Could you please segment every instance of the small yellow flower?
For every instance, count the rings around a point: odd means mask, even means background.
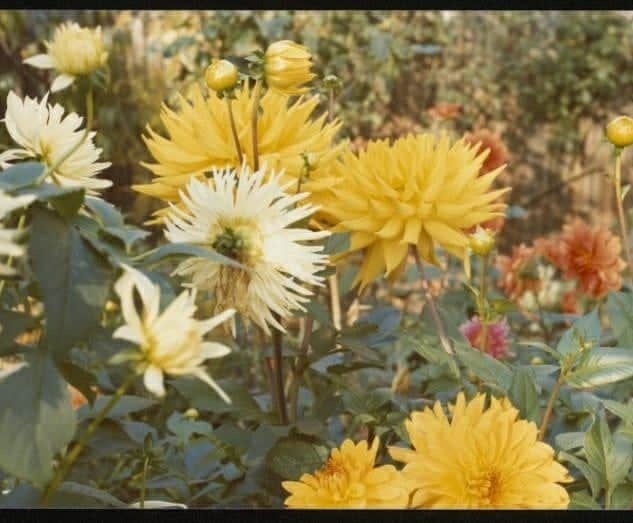
[[[477,226],[476,231],[470,235],[470,247],[473,252],[481,256],[485,256],[490,253],[493,248],[494,248],[495,242],[494,234],[490,231]]]
[[[53,68],[61,74],[55,78],[50,91],[54,92],[64,89],[73,83],[77,76],[86,75],[104,66],[108,55],[104,48],[100,26],[95,29],[83,28],[74,22],[68,22],[56,28],[52,42],[45,42],[48,52],[44,54],[39,54],[24,60],[24,63],[43,69]]]
[[[554,450],[547,444],[537,440],[538,429],[533,422],[517,419],[518,412],[505,397],[499,401],[492,396],[490,406],[484,410],[485,394],[477,394],[473,400],[467,403],[464,394],[460,393],[455,404],[448,407],[452,415],[450,423],[440,403],[436,402],[432,410],[427,407],[421,412],[414,412],[405,424],[411,442],[415,450],[393,447],[389,449],[393,459],[406,463],[402,472],[412,488],[412,507],[433,508],[493,508],[500,509],[519,508],[566,509],[569,503],[569,496],[564,487],[558,484],[572,481],[566,469],[554,459]]]
[[[468,229],[500,215],[506,205],[496,200],[509,189],[491,190],[492,183],[502,170],[502,166],[480,177],[479,172],[487,153],[465,143],[463,139],[453,142],[445,134],[438,139],[434,135],[426,133],[399,138],[391,146],[387,140],[369,142],[365,150],[356,155],[350,151],[343,154],[333,170],[337,183],[317,200],[322,206],[321,212],[334,226],[334,231],[351,233],[351,251],[367,248],[366,254],[355,283],[363,288],[382,272],[395,279],[405,267],[410,246],[415,246],[421,258],[433,263],[438,263],[434,250],[436,244],[462,259],[466,256],[469,245]]]
[[[223,60],[216,61],[208,67],[205,73],[205,80],[208,87],[213,90],[219,92],[232,88],[238,83],[239,73],[237,68],[234,64],[227,60],[223,59]]]
[[[271,88],[283,94],[290,95],[302,94],[308,91],[308,87],[301,87],[313,79],[316,75],[310,72],[311,64],[311,54],[304,46],[288,40],[273,42],[267,49],[264,56],[264,73],[266,84]]]
[[[619,116],[612,120],[606,127],[606,135],[609,141],[615,146],[621,148],[626,147],[633,144],[633,119],[627,116]]]
[[[370,448],[365,440],[355,445],[351,439],[345,440],[341,447],[333,450],[325,466],[311,474],[303,474],[299,481],[286,481],[282,483],[283,488],[292,494],[284,501],[287,506],[293,508],[407,508],[409,489],[401,474],[393,465],[375,466],[376,455],[379,445],[379,439],[375,438]]]

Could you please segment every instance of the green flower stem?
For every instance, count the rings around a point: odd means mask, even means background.
[[[93,123],[94,114],[93,90],[91,84],[86,93],[86,126],[83,134],[79,141],[60,157],[58,161],[54,164],[46,169],[37,181],[38,184],[43,182],[50,176],[54,176],[54,172],[83,144],[88,137]]]
[[[478,302],[479,316],[482,328],[480,336],[481,336],[482,343],[480,349],[482,352],[486,352],[487,348],[487,335],[488,327],[486,311],[486,276],[488,255],[482,255],[480,258],[480,272],[479,276],[480,292]]]
[[[26,213],[24,213],[20,216],[17,227],[17,232],[19,233],[23,230],[25,222],[26,217]],[[5,286],[6,280],[2,279],[0,282],[0,297],[2,296]],[[14,256],[9,256],[6,264],[8,267],[12,266],[14,260]]]
[[[430,310],[433,321],[436,325],[437,333],[443,348],[448,354],[453,355],[454,353],[446,333],[445,329],[429,287],[427,281],[424,276],[423,265],[418,252],[415,246],[411,246],[410,251],[414,256],[423,286],[425,300]]]
[[[140,508],[143,509],[145,501],[146,483],[147,473],[150,459],[147,455],[144,460],[141,483],[140,504]]]
[[[65,455],[52,480],[47,487],[43,495],[42,506],[46,507],[50,501],[51,498],[68,473],[73,464],[83,450],[93,433],[124,394],[136,377],[136,373],[131,373],[115,392],[111,397],[105,407],[100,411],[87,428],[71,451]]]
[[[553,409],[555,402],[558,397],[560,390],[565,379],[565,373],[562,369],[561,372],[553,388],[548,401],[542,420],[539,430],[538,435],[538,440],[543,442],[547,428]]]
[[[242,165],[243,157],[239,140],[233,112],[232,107],[232,101],[229,95],[225,96],[230,124],[234,142],[236,149],[238,162],[240,166]]]
[[[290,418],[293,423],[297,420],[298,412],[298,393],[300,381],[307,365],[306,355],[310,345],[314,319],[311,315],[305,318],[304,333],[296,363],[291,376],[288,395],[289,397],[289,404]]]
[[[615,187],[616,203],[618,213],[621,237],[627,263],[629,275],[629,279],[633,274],[633,264],[628,239],[627,226],[623,206],[623,197],[621,181],[621,165],[622,149],[616,149],[615,170],[614,183]]]
[[[262,85],[261,80],[256,80],[253,98],[252,121],[252,138],[253,160],[253,170],[256,171],[259,169],[259,160],[258,145],[257,126],[259,105]]]

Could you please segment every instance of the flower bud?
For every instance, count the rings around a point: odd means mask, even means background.
[[[77,23],[71,22],[60,26],[56,29],[52,42],[47,44],[48,54],[54,62],[56,69],[62,73],[76,76],[88,74],[98,69],[104,65],[107,58],[107,53],[104,49],[100,26],[94,29],[80,27]]]
[[[199,413],[197,409],[193,408],[189,408],[186,412],[185,410],[184,416],[190,419],[196,419],[199,417]]]
[[[470,235],[470,247],[473,252],[481,256],[487,256],[495,246],[495,241],[494,234],[491,232],[478,226],[475,232]]]
[[[208,87],[213,90],[218,92],[233,88],[237,83],[239,77],[239,73],[237,68],[234,64],[227,60],[223,59],[224,60],[215,61],[208,67],[205,73],[205,80]]]
[[[342,82],[336,75],[330,74],[323,78],[323,86],[328,90],[339,91],[342,87]]]
[[[621,148],[626,147],[633,144],[633,119],[627,116],[619,116],[612,120],[606,127],[606,135],[609,141],[615,146]]]
[[[267,49],[264,55],[264,75],[266,83],[269,87],[283,94],[290,95],[301,94],[309,90],[304,85],[312,80],[316,76],[309,71],[312,65],[310,52],[304,46],[288,40],[284,40],[272,43]]]

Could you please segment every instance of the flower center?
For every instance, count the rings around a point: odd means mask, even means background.
[[[348,485],[348,476],[344,466],[340,461],[330,457],[325,466],[316,472],[315,475],[321,486],[328,491],[334,500],[339,501],[345,499]]]
[[[211,245],[214,250],[248,267],[252,267],[255,263],[262,255],[262,239],[261,234],[256,224],[250,221],[236,220],[227,220],[228,223],[219,223],[219,232],[212,230],[211,237]]]
[[[469,495],[477,500],[481,506],[494,505],[497,497],[500,491],[500,486],[501,482],[499,474],[494,470],[490,470],[478,476],[470,479],[467,483],[467,487]]]

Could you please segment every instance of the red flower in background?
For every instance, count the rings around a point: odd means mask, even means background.
[[[488,324],[484,332],[483,325],[479,317],[475,316],[470,320],[463,324],[459,328],[460,332],[467,338],[472,346],[498,359],[510,355],[508,350],[509,340],[509,328],[505,318],[494,323]]]

